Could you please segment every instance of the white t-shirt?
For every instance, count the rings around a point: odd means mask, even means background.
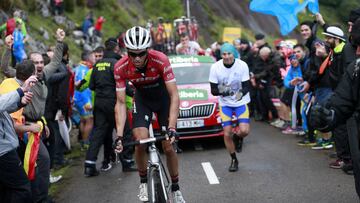
[[[197,55],[198,53],[199,48],[200,50],[200,46],[197,42],[193,41],[189,41],[188,43],[188,47],[185,49],[183,49],[183,45],[184,44],[180,43],[176,46],[176,50],[177,54],[188,55]]]
[[[246,104],[250,102],[250,98],[249,93],[243,96],[241,100],[237,101],[236,96],[237,92],[241,91],[242,87],[241,82],[249,80],[249,72],[248,65],[243,61],[239,59],[235,59],[235,62],[232,67],[228,68],[225,67],[222,59],[212,65],[211,67],[209,79],[210,82],[218,84],[219,90],[231,90],[229,91],[235,94],[232,96],[219,96],[219,102],[220,106],[224,106],[237,107]]]

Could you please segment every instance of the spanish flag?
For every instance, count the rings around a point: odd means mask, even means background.
[[[41,128],[40,132],[36,133],[29,132],[28,135],[28,141],[26,147],[26,149],[24,159],[24,167],[25,171],[28,176],[29,180],[34,180],[35,178],[35,172],[36,162],[38,154],[40,142],[41,141],[40,139],[43,129],[44,126],[43,125],[39,120],[37,123],[38,124],[42,127]]]

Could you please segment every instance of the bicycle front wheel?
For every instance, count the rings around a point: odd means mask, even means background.
[[[152,167],[149,169],[148,178],[148,188],[149,202],[152,203],[165,203],[167,202],[166,198],[166,194],[164,193],[165,189],[165,185],[164,184],[161,180],[159,169],[155,168],[156,167]]]

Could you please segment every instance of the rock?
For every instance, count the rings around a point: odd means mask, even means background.
[[[59,16],[54,16],[54,20],[56,24],[57,23],[59,25],[64,25],[66,21],[66,17],[58,15]]]
[[[40,11],[42,16],[46,18],[49,17],[50,17],[51,13],[50,15],[50,11],[47,5],[45,4],[47,3],[42,2],[41,3],[40,7],[41,7]]]
[[[73,33],[74,38],[76,39],[80,39],[84,37],[84,33],[80,30],[74,30]]]
[[[44,29],[43,37],[45,40],[49,40],[49,33],[45,30]]]
[[[71,30],[70,31],[75,29],[76,27],[75,23],[72,21],[68,19],[67,18],[66,23],[65,25],[67,30]]]

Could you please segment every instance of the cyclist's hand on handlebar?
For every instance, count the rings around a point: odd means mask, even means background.
[[[114,149],[116,153],[121,153],[123,151],[122,138],[123,137],[118,137],[115,141],[114,145]]]
[[[167,132],[168,137],[169,137],[171,145],[173,143],[174,143],[175,140],[178,136],[175,128],[169,128]]]

